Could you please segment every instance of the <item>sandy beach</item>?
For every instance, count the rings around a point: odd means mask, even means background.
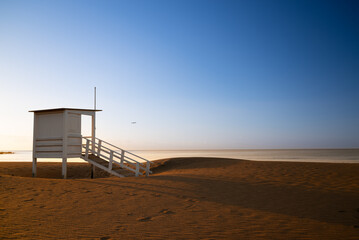
[[[359,164],[273,162],[267,162],[214,158],[177,158],[156,161],[152,168],[154,173],[149,177],[136,177],[122,178],[112,177],[101,171],[96,171],[96,179],[90,179],[90,166],[85,163],[70,163],[68,169],[69,180],[61,180],[61,163],[38,163],[38,178],[31,178],[31,163],[0,162],[0,239],[7,239],[359,239]]]

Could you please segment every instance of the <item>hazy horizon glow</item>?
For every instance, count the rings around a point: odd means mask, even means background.
[[[218,149],[323,148],[359,148],[359,4],[355,1],[277,1],[0,1],[0,106],[2,111],[0,121],[0,150],[32,149],[32,116],[29,110],[63,107],[80,108],[93,108],[93,86],[97,87],[98,98],[97,107],[104,111],[97,114],[97,136],[127,149]]]

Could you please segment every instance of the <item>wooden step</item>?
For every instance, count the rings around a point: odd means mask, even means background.
[[[117,164],[113,164],[112,167],[112,171],[121,175],[122,175],[126,177],[134,177],[135,175],[136,174],[124,168],[122,168]],[[109,162],[95,155],[91,154],[88,157],[89,159],[106,168],[108,170],[104,170],[111,174],[111,173],[108,168],[109,164]],[[82,155],[82,159],[86,160],[85,157],[85,155]]]
[[[108,167],[109,163],[109,162],[99,157],[92,154],[91,154],[87,157],[91,160],[94,161],[99,164],[103,166]]]
[[[112,169],[110,171],[109,166],[109,161],[108,161],[97,156],[93,154],[89,154],[88,156],[88,160],[87,161],[85,155],[81,155],[81,157],[82,159],[91,163],[96,163],[95,166],[97,165],[97,164],[101,166],[96,166],[107,172],[114,175],[120,175],[124,177],[133,177],[137,175],[132,171],[128,170],[128,168],[132,168],[133,167],[129,164],[125,163],[122,165],[122,167],[114,162],[112,165]],[[145,175],[145,173],[144,171],[140,171],[140,175]]]
[[[110,170],[108,167],[108,161],[106,165],[106,161],[102,159],[97,157],[98,156],[92,156],[91,158],[90,154],[88,158],[87,159],[85,155],[81,155],[81,159],[82,159],[105,171],[113,175],[120,177],[126,177],[125,175],[117,172],[118,171]]]

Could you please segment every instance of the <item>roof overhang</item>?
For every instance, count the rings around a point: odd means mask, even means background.
[[[28,111],[30,112],[34,112],[35,114],[39,113],[40,114],[53,113],[58,112],[62,112],[66,111],[79,114],[88,115],[92,115],[96,112],[102,111],[103,110],[87,109],[69,108],[53,108],[55,109],[51,109],[33,110]]]

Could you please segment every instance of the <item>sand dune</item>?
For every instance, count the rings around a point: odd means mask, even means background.
[[[38,163],[38,178],[31,178],[31,163],[0,163],[0,238],[37,239],[49,238],[64,239],[249,239],[358,239],[359,233],[359,164],[298,163],[280,162],[256,162],[230,159],[208,158],[176,158],[156,161],[152,169],[154,174],[149,177],[113,178],[101,171],[96,171],[96,179],[90,179],[90,168],[88,164],[76,163],[69,164],[68,174],[70,179],[61,179],[61,163]]]

